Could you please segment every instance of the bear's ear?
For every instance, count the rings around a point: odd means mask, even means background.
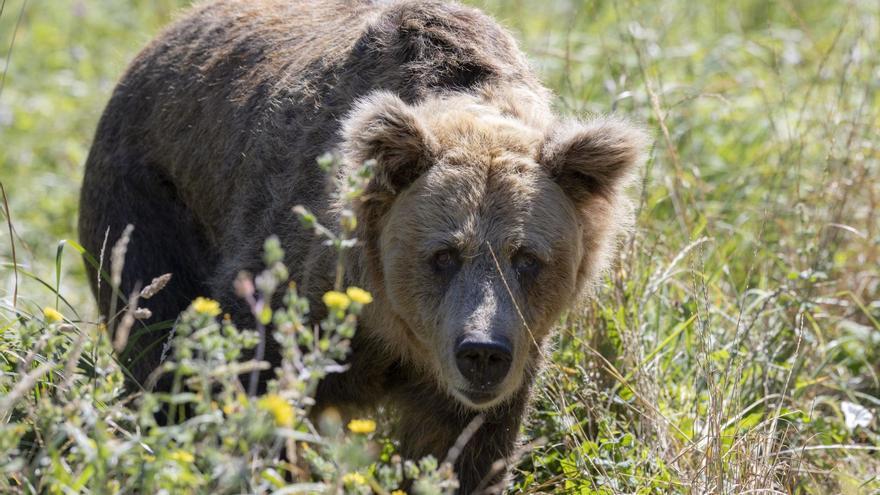
[[[376,160],[373,182],[376,186],[393,194],[400,192],[428,170],[433,162],[437,146],[436,141],[413,108],[397,96],[387,92],[379,91],[359,101],[347,119],[343,127],[343,150],[349,163],[359,166],[368,160]]]
[[[584,122],[570,121],[562,123],[546,138],[541,150],[539,161],[563,190],[578,204],[593,195],[611,196],[620,186],[626,185],[632,178],[636,169],[640,164],[649,141],[646,133],[641,129],[623,120],[612,117],[602,117]]]

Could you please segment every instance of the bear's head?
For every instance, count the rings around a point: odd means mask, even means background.
[[[369,309],[370,331],[398,356],[437,379],[437,385],[470,409],[486,410],[509,398],[536,369],[544,340],[556,321],[602,269],[621,229],[630,223],[631,209],[623,188],[630,183],[648,141],[643,131],[617,118],[597,118],[586,121],[560,121],[531,110],[518,112],[515,98],[504,103],[465,95],[432,98],[411,106],[388,92],[377,92],[359,102],[344,123],[342,148],[347,165],[355,167],[373,158],[376,162],[373,176],[356,208],[363,249],[361,279],[377,300]]]

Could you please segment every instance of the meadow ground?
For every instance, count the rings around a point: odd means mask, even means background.
[[[643,181],[637,228],[593,298],[563,321],[524,436],[526,442],[515,469],[514,492],[533,493],[880,493],[880,137],[880,3],[868,0],[657,2],[489,0],[475,2],[511,29],[567,115],[617,111],[646,123],[655,140]],[[0,11],[0,177],[4,191],[0,252],[0,486],[1,492],[228,492],[393,491],[400,469],[417,470],[423,482],[412,489],[440,493],[446,474],[430,462],[402,467],[370,422],[310,432],[300,421],[311,381],[294,377],[267,399],[249,400],[228,382],[220,395],[178,398],[205,404],[199,422],[162,428],[118,397],[121,372],[108,356],[112,348],[99,326],[75,240],[79,180],[94,127],[114,84],[133,55],[187,2],[172,0],[73,0],[61,2],[2,0]],[[210,302],[189,310],[196,349],[177,349],[182,360],[213,349],[224,364],[235,357],[231,344],[210,339],[223,331],[230,341],[246,343],[253,335],[214,325]],[[200,374],[210,363],[200,357],[174,372],[185,379],[234,380]],[[297,453],[310,468],[278,459],[281,448]],[[328,323],[344,338],[344,323]]]

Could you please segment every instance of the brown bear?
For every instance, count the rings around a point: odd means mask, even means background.
[[[359,323],[347,372],[330,376],[318,387],[318,407],[361,408],[382,404],[396,412],[395,429],[405,454],[414,459],[431,453],[441,459],[477,413],[486,419],[458,457],[456,468],[464,494],[502,479],[495,467],[512,453],[548,332],[601,270],[632,213],[623,190],[631,180],[647,142],[643,131],[615,117],[563,120],[551,111],[549,92],[539,83],[511,36],[489,17],[472,8],[433,0],[365,1],[223,0],[199,4],[158,37],[134,60],[115,90],[99,124],[87,163],[81,198],[80,234],[83,245],[96,255],[129,224],[134,225],[122,276],[123,295],[160,274],[173,273],[169,286],[145,304],[154,314],[148,324],[172,320],[198,295],[214,296],[238,321],[247,321],[248,310],[234,294],[233,280],[241,270],[260,271],[263,240],[274,234],[280,238],[293,281],[310,275],[306,295],[320,308],[320,296],[333,286],[334,253],[300,223],[291,208],[303,204],[326,225],[337,224],[336,181],[315,162],[322,153],[334,150],[343,157],[343,174],[374,158],[376,170],[356,208],[358,245],[348,253],[346,284],[364,287],[375,296]],[[159,364],[161,343],[170,330],[155,324],[148,338],[136,340],[140,357],[129,365],[136,379],[142,380]],[[93,289],[105,316],[110,310],[111,291],[98,287],[91,266]],[[268,360],[278,362],[278,353],[269,349]]]

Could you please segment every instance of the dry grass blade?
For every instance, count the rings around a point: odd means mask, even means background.
[[[13,307],[17,307],[18,287],[19,281],[18,264],[14,237],[13,232],[12,221],[6,191],[2,181],[0,181],[0,193],[2,193],[3,199],[4,212],[9,235],[13,269],[14,280],[12,302]]]
[[[0,399],[0,418],[8,419],[16,403],[23,398],[24,395],[36,385],[38,381],[55,367],[55,363],[49,362],[45,362],[33,370],[21,377],[9,393]]]

